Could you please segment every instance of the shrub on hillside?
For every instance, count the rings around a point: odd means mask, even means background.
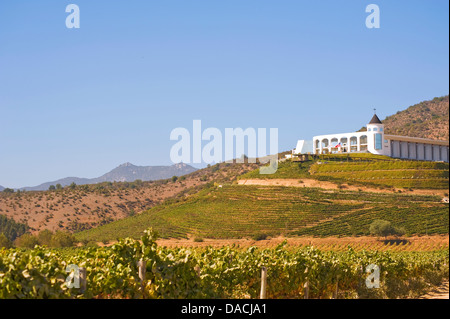
[[[261,233],[257,233],[259,234],[254,234],[252,237],[253,240],[257,241],[262,240],[266,240],[268,236],[267,234]]]
[[[94,241],[88,241],[87,243],[86,241],[85,247],[98,247],[98,244]]]
[[[370,225],[369,230],[369,231],[372,235],[381,236],[379,237],[396,236],[401,236],[405,234],[405,230],[401,228],[395,227],[388,221],[382,220],[376,220]]]

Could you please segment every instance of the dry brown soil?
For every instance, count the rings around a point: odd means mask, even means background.
[[[74,222],[81,224],[85,223],[89,227],[96,227],[106,220],[117,220],[128,216],[132,210],[137,214],[183,192],[192,187],[202,185],[211,181],[230,182],[240,175],[256,168],[256,164],[222,164],[220,169],[216,170],[212,167],[199,170],[185,176],[185,180],[165,183],[158,182],[152,183],[144,182],[145,186],[136,188],[118,189],[106,188],[110,194],[103,194],[97,191],[84,191],[78,187],[74,190],[66,188],[59,191],[40,191],[10,194],[0,193],[0,214],[12,218],[17,222],[27,223],[32,229],[32,233],[36,233],[44,229],[70,231],[74,231],[73,226]]]
[[[257,246],[263,248],[273,248],[280,244],[286,239],[287,245],[293,247],[312,245],[320,249],[346,249],[348,245],[358,249],[401,250],[408,250],[423,251],[432,250],[440,248],[448,248],[449,244],[449,235],[435,235],[433,236],[422,236],[406,237],[407,243],[395,245],[393,237],[391,242],[386,242],[382,239],[367,236],[357,237],[328,237],[324,238],[308,237],[288,237],[290,238],[281,237],[269,238],[265,240],[256,241],[251,239],[203,239],[203,242],[195,242],[194,238],[186,239],[161,239],[157,240],[158,245],[169,247],[208,247],[206,246],[218,247],[236,245],[243,247]]]
[[[251,185],[274,186],[304,187],[313,187],[334,190],[338,190],[339,188],[337,184],[331,182],[325,181],[320,181],[312,179],[243,179],[238,181],[238,185]],[[359,191],[359,190],[367,192],[384,193],[396,193],[400,190],[402,192],[407,194],[426,195],[435,195],[443,197],[445,193],[448,193],[448,190],[418,189],[409,190],[401,189],[389,190],[391,189],[383,189],[371,187],[350,185],[346,184],[342,184],[345,190],[355,191]]]

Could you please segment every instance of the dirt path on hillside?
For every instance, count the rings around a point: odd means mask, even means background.
[[[384,245],[378,238],[369,236],[353,237],[327,237],[323,238],[307,237],[283,237],[281,236],[258,241],[246,238],[240,239],[205,239],[201,242],[196,242],[192,239],[157,239],[158,246],[175,247],[208,247],[206,246],[218,247],[236,245],[245,248],[253,246],[264,248],[273,248],[280,244],[286,239],[287,245],[293,247],[309,245],[313,245],[320,249],[327,249],[332,250],[336,248],[344,248],[350,245],[353,247],[363,247],[367,249],[373,248],[378,249],[384,246],[395,249],[395,245]],[[421,236],[407,237],[408,245],[396,247],[400,250],[432,250],[440,247],[444,247],[448,248],[449,244],[449,235],[436,235],[434,236]]]
[[[428,293],[425,295],[420,297],[419,299],[449,299],[449,281],[445,282],[441,285],[440,286],[433,289]]]
[[[320,181],[312,179],[246,179],[244,180],[239,180],[238,183],[240,185],[250,185],[273,186],[303,187],[311,187],[335,190],[339,189],[338,185],[334,183],[326,181]],[[404,193],[408,194],[425,195],[432,195],[443,196],[449,190],[416,189],[412,190],[398,189],[393,190],[391,189],[381,189],[372,187],[362,186],[357,186],[345,184],[341,184],[345,187],[344,190],[357,191],[361,190],[365,192],[386,193],[395,193],[400,190]]]
[[[353,237],[287,237],[280,236],[276,237],[270,237],[264,240],[255,240],[247,238],[235,239],[212,239],[204,238],[203,241],[197,242],[192,238],[184,239],[168,238],[170,239],[157,239],[158,246],[164,246],[169,248],[178,247],[205,247],[210,246],[218,248],[225,246],[230,246],[234,245],[244,248],[254,246],[262,248],[273,248],[282,243],[286,240],[288,246],[295,247],[308,245],[312,245],[320,249],[325,249],[332,250],[336,248],[346,248],[349,244],[353,247],[363,247],[367,249],[378,249],[384,246],[396,249],[394,245],[385,245],[378,238],[369,236]],[[432,236],[421,236],[405,237],[409,244],[403,247],[397,246],[401,250],[427,251],[440,248],[449,248],[449,235],[434,235]],[[98,246],[110,246],[116,243],[116,241],[109,241],[106,245],[101,242],[97,242]]]

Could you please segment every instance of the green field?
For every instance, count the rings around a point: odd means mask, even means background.
[[[355,192],[342,190],[334,191],[312,188],[247,186],[243,185],[225,185],[221,187],[210,187],[187,199],[158,206],[135,216],[126,218],[103,226],[76,234],[77,239],[86,241],[93,240],[98,241],[113,240],[117,238],[130,236],[136,238],[148,227],[153,227],[164,238],[174,237],[178,238],[192,236],[211,238],[244,238],[264,234],[268,236],[284,235],[288,236],[295,235],[336,236],[369,235],[369,224],[378,218],[390,221],[396,226],[403,227],[409,235],[418,234],[448,234],[449,218],[448,204],[441,203],[441,198],[436,196],[423,196],[400,194]]]

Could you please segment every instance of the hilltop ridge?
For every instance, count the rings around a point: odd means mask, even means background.
[[[73,183],[78,185],[95,184],[105,182],[132,182],[136,180],[151,181],[169,178],[173,176],[182,176],[196,171],[197,169],[191,166],[184,164],[176,164],[169,166],[137,166],[130,163],[126,162],[97,178],[90,178],[68,177],[54,181],[43,183],[37,186],[20,188],[21,190],[32,191],[41,191],[48,190],[51,185],[61,184],[62,187],[67,186]]]
[[[386,134],[424,138],[449,141],[449,95],[440,97],[437,97],[431,100],[421,102],[411,106],[404,110],[400,111],[393,115],[387,117],[382,121],[385,125],[385,130]]]

